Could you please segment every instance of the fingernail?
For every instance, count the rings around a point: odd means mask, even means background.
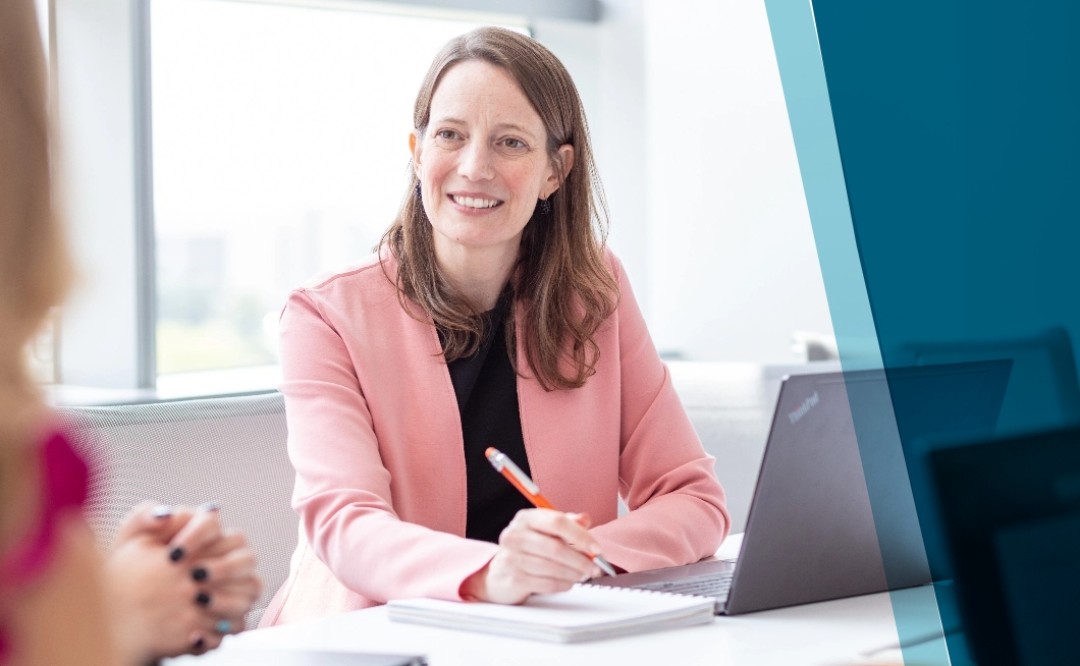
[[[204,567],[200,566],[193,569],[191,573],[192,579],[197,582],[205,581],[208,577],[208,570]]]
[[[215,624],[215,629],[218,633],[223,635],[231,633],[232,625],[230,621],[225,619],[221,619]]]
[[[205,642],[204,638],[200,636],[192,643],[192,648],[195,650],[201,650],[205,647]]]
[[[152,510],[151,515],[153,518],[158,520],[167,518],[173,516],[173,507],[166,505],[158,505]]]
[[[168,555],[169,559],[173,562],[177,562],[184,557],[185,553],[184,549],[178,546],[173,548]]]
[[[195,603],[200,606],[206,607],[210,604],[211,600],[211,595],[206,592],[200,591],[195,598]]]
[[[202,504],[198,507],[200,511],[215,512],[220,511],[221,507],[219,503],[215,501],[209,501]]]

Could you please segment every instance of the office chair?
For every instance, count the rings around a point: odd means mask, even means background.
[[[130,508],[145,499],[162,503],[198,505],[211,500],[220,503],[223,525],[243,532],[255,554],[265,590],[246,617],[247,628],[255,627],[272,596],[287,577],[290,558],[296,544],[298,518],[289,505],[295,476],[287,455],[284,404],[279,392],[252,395],[97,407],[70,407],[59,409],[78,447],[94,465],[95,473],[87,505],[87,518],[102,544],[111,546],[121,521]]]

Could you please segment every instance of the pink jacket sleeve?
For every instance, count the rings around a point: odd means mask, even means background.
[[[371,416],[349,354],[342,340],[304,290],[291,295],[281,319],[283,390],[286,396],[290,457],[298,473],[293,503],[302,520],[301,528],[318,558],[324,562],[344,586],[378,603],[394,597],[428,596],[453,599],[459,598],[459,585],[469,574],[481,568],[495,553],[496,545],[472,540],[399,519],[391,502],[392,476],[383,463]],[[403,353],[429,354],[429,350],[407,350]]]
[[[706,453],[672,385],[670,373],[656,351],[621,264],[611,257],[619,283],[620,300],[617,314],[621,412],[619,468],[619,490],[630,512],[593,530],[610,562],[630,571],[689,563],[714,554],[731,525],[723,491],[714,473],[714,458]]]

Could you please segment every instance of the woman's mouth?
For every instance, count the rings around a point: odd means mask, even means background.
[[[483,197],[458,195],[452,195],[448,197],[456,204],[463,207],[475,209],[490,209],[502,204],[501,200]]]

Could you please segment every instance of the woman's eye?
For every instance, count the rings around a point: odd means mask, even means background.
[[[437,147],[444,150],[456,150],[462,147],[465,141],[463,134],[458,130],[451,128],[441,128],[434,132],[433,137],[433,144]]]
[[[503,145],[507,148],[514,151],[521,151],[526,149],[529,147],[524,142],[519,139],[513,138],[507,138],[503,140]]]

